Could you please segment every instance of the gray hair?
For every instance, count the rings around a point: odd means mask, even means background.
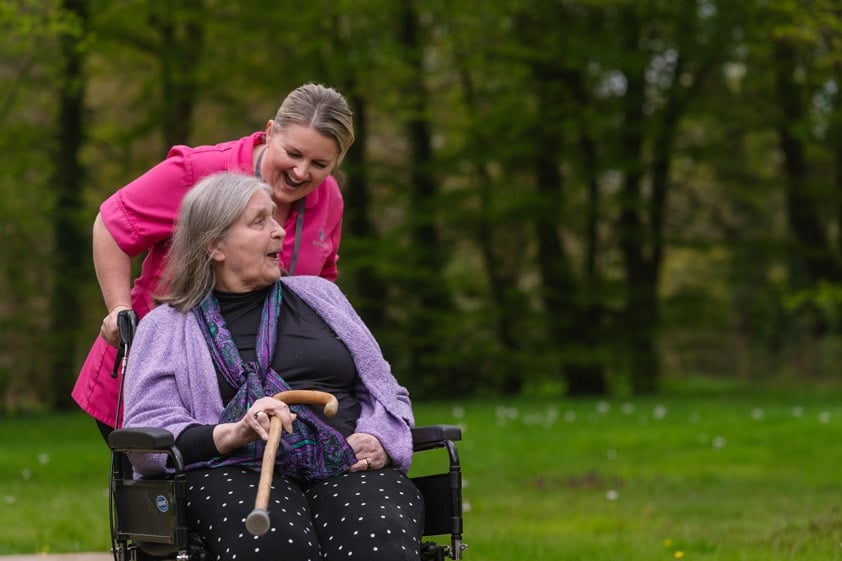
[[[273,122],[273,132],[278,132],[291,125],[301,125],[311,127],[322,135],[335,141],[339,151],[337,164],[341,162],[354,140],[353,115],[344,97],[336,89],[313,83],[309,83],[295,89],[287,96],[278,110]]]
[[[271,196],[273,191],[267,184],[253,176],[235,173],[218,173],[206,177],[190,189],[182,201],[158,295],[154,299],[159,303],[167,303],[181,312],[186,312],[200,303],[215,284],[216,278],[209,248],[223,239],[242,213],[253,195],[262,190]]]

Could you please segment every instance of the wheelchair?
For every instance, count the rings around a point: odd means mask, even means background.
[[[186,518],[186,475],[184,461],[171,432],[158,428],[121,428],[109,433],[108,440],[111,456],[109,495],[109,515],[114,561],[211,561],[200,540],[189,531]],[[445,449],[449,465],[430,475],[411,477],[423,497],[425,505],[424,538],[421,545],[421,561],[443,561],[447,558],[460,560],[467,545],[462,540],[462,486],[461,469],[456,442],[461,440],[461,428],[451,425],[432,425],[412,428],[414,454],[436,449]],[[174,472],[155,479],[134,479],[128,454],[133,452],[165,453]],[[126,311],[118,316],[121,340],[114,372],[124,369],[136,323],[134,312]],[[449,535],[449,543],[441,544],[434,540]]]

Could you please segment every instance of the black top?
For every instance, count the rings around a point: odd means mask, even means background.
[[[335,417],[326,419],[320,406],[310,407],[324,421],[346,437],[354,432],[355,425],[360,413],[360,404],[354,389],[359,382],[356,369],[348,349],[319,315],[288,288],[284,285],[278,322],[278,335],[271,367],[294,389],[312,389],[330,392],[339,400],[339,411]],[[256,360],[255,344],[264,303],[271,286],[257,291],[245,293],[214,292],[219,302],[222,315],[244,362]],[[207,460],[219,455],[213,442],[211,425],[192,425],[180,433],[177,442],[187,464]],[[218,380],[223,404],[227,404],[237,392],[218,371]]]

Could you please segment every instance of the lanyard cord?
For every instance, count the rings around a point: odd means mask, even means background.
[[[301,242],[305,213],[305,198],[301,198],[298,203],[295,234],[293,252],[291,259],[289,271],[288,272],[290,276],[294,275]]]
[[[295,234],[294,239],[293,251],[288,272],[290,276],[294,275],[298,257],[303,229],[306,204],[305,197],[298,200]],[[258,156],[254,170],[254,175],[259,179],[263,179],[260,169],[260,165],[264,154],[267,148],[264,146]]]

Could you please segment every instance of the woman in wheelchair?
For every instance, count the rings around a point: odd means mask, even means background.
[[[210,176],[191,189],[182,203],[157,306],[139,323],[125,377],[125,427],[160,427],[172,432],[188,466],[187,521],[215,559],[244,561],[274,559],[306,560],[331,559],[401,560],[418,558],[424,515],[423,499],[406,475],[413,455],[410,428],[414,423],[408,391],[398,384],[372,335],[336,285],[318,277],[282,277],[278,261],[285,230],[275,221],[271,188],[255,177],[225,173]],[[263,536],[251,536],[243,525],[253,506],[271,416],[280,417],[284,432],[277,454],[269,509],[272,527]],[[315,389],[332,393],[339,400],[339,412],[331,418],[308,406],[289,406],[271,396],[288,389]],[[165,455],[136,453],[131,460],[139,476],[151,476],[167,469]]]

